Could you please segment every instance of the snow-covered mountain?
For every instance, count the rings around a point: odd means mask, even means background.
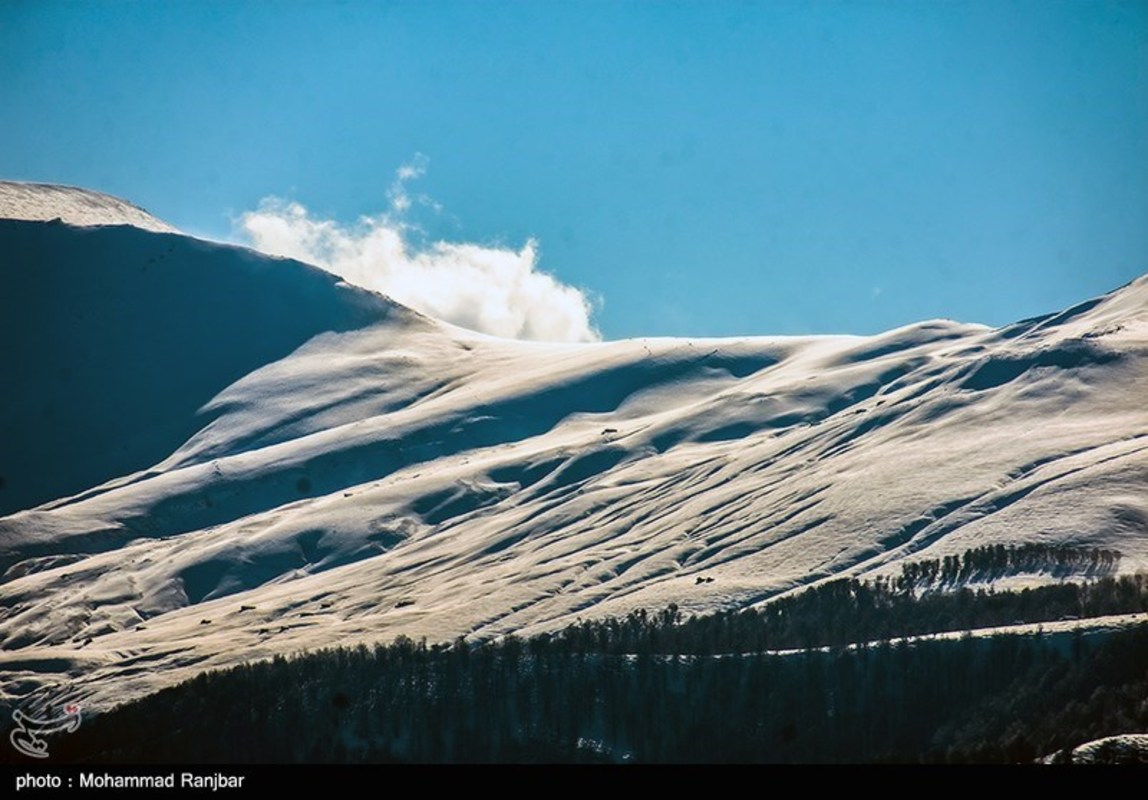
[[[995,329],[946,321],[923,322],[876,336],[769,337],[713,340],[645,339],[589,344],[552,344],[499,340],[434,321],[300,263],[136,226],[113,214],[102,227],[0,220],[5,355],[10,391],[2,401],[0,519],[0,691],[10,698],[53,685],[96,705],[120,702],[211,667],[326,645],[376,641],[402,634],[434,640],[553,629],[579,618],[675,604],[687,612],[752,605],[827,577],[895,574],[906,561],[958,554],[986,544],[1054,543],[1119,550],[1122,573],[1148,567],[1148,366],[1148,277],[1062,312]],[[1001,579],[1037,582],[1065,577],[1036,574]]]
[[[52,184],[0,181],[0,219],[56,221],[79,226],[104,225],[131,225],[147,231],[178,233],[177,229],[137,206],[114,196],[76,187]]]

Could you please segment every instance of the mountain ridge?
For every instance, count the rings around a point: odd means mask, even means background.
[[[78,226],[113,225],[128,225],[155,232],[180,233],[178,229],[166,222],[157,218],[141,207],[115,196],[83,188],[58,184],[0,180],[0,219],[12,219],[30,221],[55,221]]]
[[[0,662],[8,698],[60,685],[85,702],[105,705],[164,686],[204,669],[332,643],[370,642],[402,634],[437,640],[553,630],[584,615],[602,616],[675,604],[686,613],[757,605],[824,580],[892,576],[906,563],[960,554],[987,544],[1048,544],[1119,551],[1121,573],[1148,568],[1148,424],[1139,399],[1148,395],[1148,276],[1075,307],[996,329],[947,321],[920,322],[874,336],[751,337],[702,340],[666,338],[566,345],[500,340],[434,321],[299,264],[168,233],[10,222],[0,225],[0,251],[13,252],[20,236],[40,237],[30,253],[81,252],[70,264],[100,265],[99,254],[123,270],[127,310],[171,308],[136,278],[149,259],[174,247],[174,275],[245,268],[252,282],[236,296],[249,299],[280,291],[297,299],[275,308],[261,334],[290,329],[270,356],[251,353],[232,377],[211,379],[151,460],[0,519]],[[157,336],[145,323],[124,326],[127,345],[142,337],[162,347],[203,334]],[[1011,586],[1054,582],[1062,578],[1041,571],[1000,577]],[[48,307],[24,320],[22,332],[60,323]],[[300,286],[314,286],[330,314],[316,319]],[[15,372],[32,380],[43,362],[28,357]],[[60,440],[82,462],[84,436]],[[211,308],[234,293],[207,293],[200,307]],[[95,308],[105,301],[95,289],[85,297]],[[197,354],[210,362],[220,345]]]

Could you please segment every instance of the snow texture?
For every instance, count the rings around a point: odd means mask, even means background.
[[[147,693],[210,668],[335,644],[370,643],[403,634],[435,641],[553,630],[577,619],[676,604],[687,613],[755,605],[828,578],[896,574],[907,560],[938,558],[988,544],[1052,543],[1119,550],[1123,573],[1148,567],[1148,367],[1148,277],[1076,307],[999,329],[935,319],[874,336],[651,339],[572,344],[501,340],[432,320],[298,262],[140,228],[89,228],[0,220],[4,276],[4,364],[18,391],[5,393],[1,427],[0,610],[0,700],[54,693],[98,708]]]
[[[109,195],[81,188],[49,184],[0,181],[0,219],[56,221],[78,226],[113,225],[130,225],[150,231],[177,233],[177,229],[153,216],[143,209],[128,202]]]
[[[1071,762],[1077,764],[1148,764],[1148,734],[1121,734],[1091,741],[1070,750]],[[1064,754],[1058,753],[1044,757],[1041,762],[1053,764],[1063,759]]]

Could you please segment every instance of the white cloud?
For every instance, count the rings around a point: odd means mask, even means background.
[[[502,337],[549,341],[594,341],[600,338],[591,321],[592,304],[584,292],[538,270],[538,246],[532,239],[518,249],[439,241],[418,249],[410,244],[401,216],[414,202],[435,206],[422,195],[412,200],[406,184],[424,174],[427,160],[420,156],[400,168],[388,192],[391,212],[361,219],[353,227],[315,217],[301,204],[267,197],[257,210],[243,214],[237,222],[242,233],[256,249],[269,254],[289,257],[315,264],[359,286],[377,291],[422,312],[466,328]]]
[[[408,210],[411,205],[411,199],[406,184],[423,176],[429,161],[423,154],[419,153],[410,162],[399,167],[394,180],[388,190],[387,195],[390,202],[392,212],[400,215]],[[423,197],[419,199],[424,203],[428,203],[427,198]]]

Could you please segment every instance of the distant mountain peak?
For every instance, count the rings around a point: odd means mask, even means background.
[[[81,188],[56,184],[0,181],[0,218],[34,221],[59,220],[64,223],[79,226],[116,225],[129,225],[156,232],[179,233],[178,229],[155,217],[145,210],[125,200],[103,193]]]

